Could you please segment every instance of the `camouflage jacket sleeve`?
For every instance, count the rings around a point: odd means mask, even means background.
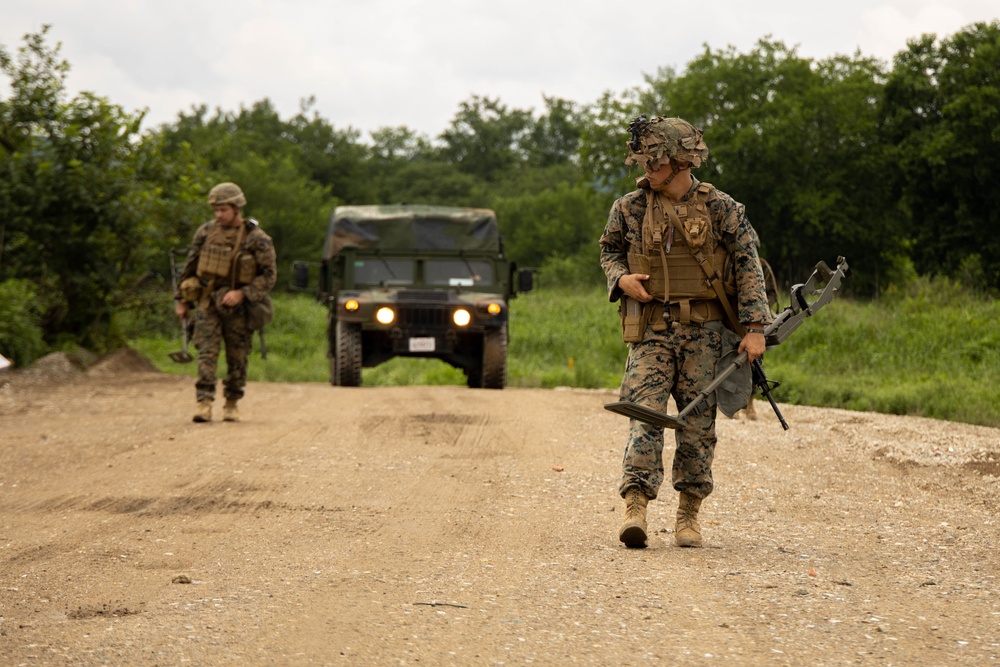
[[[772,314],[767,300],[763,273],[757,252],[758,238],[745,213],[745,207],[728,195],[715,189],[709,196],[708,206],[719,235],[729,254],[734,268],[738,295],[738,309],[737,316],[742,324],[757,323],[768,324],[772,319]]]
[[[210,221],[203,224],[196,230],[183,267],[177,282],[178,286],[174,296],[175,300],[181,300],[180,284],[186,279],[197,275],[197,267],[201,251],[207,237],[209,226],[213,223]]]
[[[642,190],[636,190],[616,200],[610,211],[607,223],[599,242],[600,250],[600,262],[607,279],[609,301],[616,301],[621,297],[622,291],[618,286],[618,280],[629,272],[627,257],[630,246],[641,247],[641,223],[646,204],[645,195]]]
[[[252,302],[259,302],[274,288],[277,278],[276,253],[272,239],[256,225],[247,235],[242,246],[242,251],[252,254],[257,266],[257,274],[251,283],[241,288],[246,298]]]

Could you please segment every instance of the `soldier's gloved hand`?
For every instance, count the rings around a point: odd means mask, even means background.
[[[649,279],[649,274],[627,274],[620,277],[618,281],[618,287],[627,295],[631,298],[641,302],[650,302],[653,298],[645,289],[643,282]]]

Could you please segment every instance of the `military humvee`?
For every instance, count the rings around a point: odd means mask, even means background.
[[[342,386],[360,386],[362,369],[374,367],[397,356],[437,358],[465,371],[468,387],[498,389],[505,388],[508,339],[508,303],[517,293],[532,289],[533,273],[505,259],[496,216],[492,210],[418,205],[336,207],[329,221],[319,273],[318,299],[328,306],[328,352],[331,384]],[[308,266],[300,261],[293,267],[294,287],[308,290]]]

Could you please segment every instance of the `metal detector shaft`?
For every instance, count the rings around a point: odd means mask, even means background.
[[[686,424],[686,418],[692,414],[700,414],[710,403],[708,399],[713,395],[715,391],[727,378],[747,361],[747,354],[744,350],[735,358],[732,363],[720,372],[713,381],[706,387],[682,410],[675,416],[665,415],[628,401],[620,401],[604,405],[607,410],[666,428],[677,430],[684,428]]]

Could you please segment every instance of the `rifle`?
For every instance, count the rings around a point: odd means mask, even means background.
[[[803,322],[832,300],[835,293],[839,290],[842,280],[851,273],[844,257],[838,257],[836,270],[831,270],[825,262],[819,261],[806,283],[792,286],[790,297],[791,304],[775,317],[772,323],[765,328],[764,337],[768,348],[778,345],[788,338]],[[698,414],[715,404],[715,391],[734,372],[746,363],[747,355],[744,350],[729,365],[718,373],[712,383],[700,392],[697,397],[675,416],[667,415],[629,401],[622,401],[606,404],[604,409],[653,425],[677,430],[685,428],[687,416]],[[771,389],[776,388],[779,383],[768,380],[759,358],[751,363],[753,385],[766,397],[784,429],[789,428],[771,394]],[[811,304],[806,297],[819,294]]]

